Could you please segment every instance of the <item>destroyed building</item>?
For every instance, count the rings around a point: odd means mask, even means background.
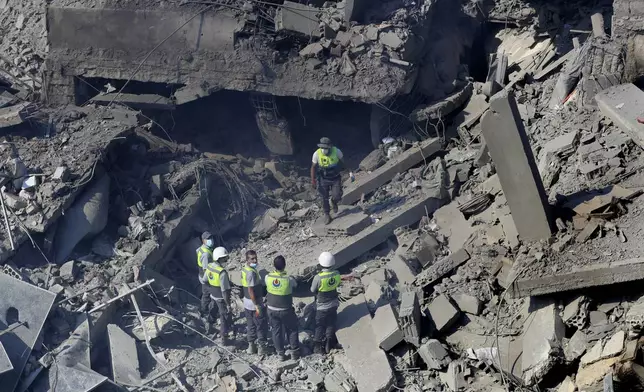
[[[640,1],[414,1],[410,0],[266,1],[0,0],[0,391],[340,391],[644,391],[644,319],[643,262],[644,120],[643,61],[644,7]],[[274,256],[284,255],[288,271],[299,283],[294,297],[302,359],[281,361],[276,355],[246,352],[244,307],[240,298],[242,261],[249,248],[257,251],[262,276],[270,270]],[[199,311],[201,288],[194,256],[205,230],[230,251],[229,271],[233,287],[234,346],[220,345]],[[342,277],[335,346],[328,355],[313,354],[316,302],[308,290],[323,251],[332,253]],[[318,192],[310,186],[311,153],[324,135],[344,152],[343,195],[332,221],[326,225]]]

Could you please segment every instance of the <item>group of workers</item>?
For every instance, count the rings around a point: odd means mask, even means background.
[[[241,271],[241,284],[243,288],[243,301],[247,327],[248,354],[268,354],[268,324],[271,328],[273,345],[281,361],[287,359],[285,348],[285,336],[290,347],[291,359],[300,359],[298,321],[293,305],[293,290],[297,285],[297,281],[285,271],[287,262],[283,256],[277,256],[273,261],[274,271],[261,278],[257,268],[258,264],[257,253],[250,249],[245,255],[245,261]],[[201,271],[199,275],[202,286],[201,313],[207,322],[208,334],[219,318],[220,324],[220,342],[227,347],[233,344],[229,337],[233,322],[231,308],[231,283],[225,266],[228,261],[229,255],[224,247],[214,247],[214,240],[211,233],[205,231],[202,235],[202,245],[197,250],[197,261]],[[313,279],[311,291],[316,297],[315,338],[314,354],[328,353],[335,346],[335,325],[339,303],[337,289],[341,281],[340,273],[332,269],[335,263],[334,256],[328,252],[322,252],[318,259],[322,270]]]
[[[298,282],[286,272],[286,259],[280,255],[274,258],[273,263],[274,271],[268,274],[262,279],[257,269],[258,261],[257,253],[253,250],[248,250],[245,255],[245,260],[241,272],[241,284],[243,288],[243,301],[247,327],[248,354],[268,354],[268,328],[270,323],[273,345],[280,359],[286,361],[285,339],[290,347],[291,359],[298,359],[300,355],[298,321],[293,305],[293,291]],[[229,335],[233,324],[231,308],[231,285],[229,275],[225,267],[229,258],[227,250],[223,247],[215,247],[214,239],[211,233],[205,231],[202,235],[202,244],[197,250],[197,263],[200,269],[199,279],[202,284],[201,313],[207,322],[208,333],[210,333],[217,320],[220,320],[220,342],[226,346],[232,345]],[[333,269],[335,262],[334,256],[328,252],[322,252],[318,259],[321,270],[313,279],[310,290],[316,297],[316,306],[314,346],[314,354],[329,353],[335,344],[335,327],[339,303],[337,290],[341,281],[341,275]],[[341,172],[345,167],[342,151],[333,145],[329,138],[322,137],[312,158],[311,182],[322,198],[325,224],[332,222],[331,209],[336,213],[342,196]]]

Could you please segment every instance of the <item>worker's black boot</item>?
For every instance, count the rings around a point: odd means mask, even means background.
[[[327,212],[326,214],[325,212],[324,224],[327,225],[331,223],[332,219],[330,215],[331,214]]]
[[[329,354],[330,352],[334,347],[334,339],[327,339],[326,342],[325,346],[325,350],[326,354]]]
[[[258,346],[258,354],[261,355],[267,355],[270,351],[267,345],[261,342],[260,342]]]
[[[255,354],[258,352],[258,348],[256,344],[254,342],[250,342],[249,345],[247,349],[247,354]]]
[[[288,360],[288,356],[283,352],[279,353],[278,354],[279,360],[283,362]]]
[[[291,353],[291,359],[295,361],[299,360],[300,358],[300,351],[298,348],[297,350],[293,350]]]
[[[319,354],[321,355],[325,354],[322,343],[320,342],[315,342],[314,349],[314,354]]]
[[[331,200],[330,205],[331,203],[332,210],[336,215],[338,212],[338,205],[335,200]]]

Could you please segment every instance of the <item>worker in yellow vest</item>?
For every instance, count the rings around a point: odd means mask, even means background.
[[[338,204],[342,198],[343,193],[342,189],[341,172],[344,168],[343,154],[341,150],[333,145],[331,141],[328,137],[322,137],[318,146],[319,148],[315,151],[312,157],[312,164],[310,172],[312,187],[317,190],[322,198],[323,208],[325,216],[325,224],[329,224],[332,219],[330,213],[332,206],[334,214],[338,212]],[[330,197],[331,203],[328,202]]]
[[[314,278],[311,287],[311,292],[316,295],[316,325],[314,339],[314,353],[317,354],[329,353],[331,349],[335,346],[335,335],[337,315],[337,311],[339,306],[338,293],[337,289],[339,286],[342,278],[339,272],[333,269],[335,265],[335,257],[329,252],[322,252],[319,256],[318,260],[322,270]]]
[[[247,336],[248,346],[247,353],[263,355],[267,353],[267,348],[266,341],[268,334],[267,314],[265,304],[264,306],[265,290],[264,283],[257,270],[258,262],[257,253],[253,250],[246,251],[246,260],[241,272],[241,280],[243,288],[243,300],[247,324]]]
[[[212,321],[210,319],[210,311],[211,301],[209,288],[205,272],[207,265],[213,261],[212,257],[214,246],[214,238],[210,232],[206,231],[201,235],[202,245],[196,249],[197,259],[197,264],[199,268],[199,279],[202,284],[202,290],[200,312],[202,317],[207,319],[207,330]]]
[[[214,302],[216,306],[210,306],[210,319],[214,325],[218,316],[220,320],[220,342],[227,347],[233,344],[229,339],[228,334],[232,326],[232,318],[230,302],[230,297],[231,287],[228,273],[223,266],[228,261],[228,251],[223,247],[217,247],[212,252],[212,257],[213,261],[207,265],[205,274],[208,284],[210,297]]]
[[[300,353],[298,331],[298,320],[293,307],[293,290],[297,285],[296,280],[285,272],[286,262],[284,257],[280,255],[273,260],[275,271],[266,275],[265,280],[267,292],[267,303],[269,320],[272,332],[273,343],[280,360],[285,361],[287,358],[284,347],[284,331],[288,339],[291,350],[291,359],[296,360],[300,358]]]

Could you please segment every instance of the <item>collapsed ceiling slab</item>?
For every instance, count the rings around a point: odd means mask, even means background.
[[[15,279],[4,274],[0,274],[0,285],[4,294],[0,298],[0,329],[2,333],[0,337],[0,342],[4,347],[13,366],[13,370],[0,375],[0,385],[4,385],[2,389],[10,391],[14,389],[35,345],[44,323],[53,305],[56,295],[48,291],[22,281]]]

